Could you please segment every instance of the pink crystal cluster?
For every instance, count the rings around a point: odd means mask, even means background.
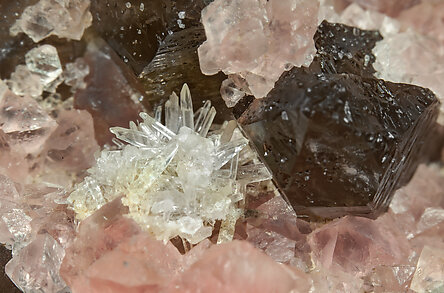
[[[119,198],[108,204],[81,223],[77,237],[67,251],[61,267],[61,275],[73,292],[408,292],[441,292],[444,287],[444,264],[443,260],[444,244],[444,179],[437,169],[422,165],[409,185],[398,191],[388,213],[377,220],[348,216],[323,224],[308,223],[299,219],[280,196],[261,188],[251,188],[247,202],[247,217],[238,223],[234,242],[219,245],[213,244],[212,239],[203,241],[182,255],[177,248],[183,250],[184,246],[158,241],[138,227],[134,222],[121,215],[127,212]]]
[[[229,76],[233,75],[231,79],[224,82],[223,86],[230,88],[222,92],[226,103],[230,107],[234,106],[243,95],[248,92],[259,98],[263,97],[273,88],[274,84],[283,72],[294,66],[308,65],[311,61],[314,50],[313,36],[316,30],[319,2],[310,0],[272,0],[268,1],[244,0],[225,1],[217,0],[207,6],[202,12],[202,21],[206,31],[207,39],[198,49],[201,69],[204,74],[212,75],[222,71]]]
[[[59,275],[59,268],[64,255],[64,249],[74,237],[73,213],[62,202],[66,197],[63,188],[69,188],[78,175],[94,161],[93,153],[99,149],[94,137],[92,118],[89,112],[62,107],[55,109],[51,115],[31,97],[15,95],[1,82],[0,110],[1,131],[0,190],[0,241],[12,249],[13,257],[6,267],[6,273],[23,291],[31,291],[41,288],[53,292],[63,289],[66,285]]]

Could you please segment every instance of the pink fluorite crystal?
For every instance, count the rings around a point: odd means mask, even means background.
[[[31,243],[14,255],[13,259],[6,265],[5,270],[6,274],[13,280],[15,284],[25,292],[35,292],[35,290],[42,290],[42,292],[59,292],[67,286],[59,275],[59,271],[60,265],[64,256],[64,249],[49,234],[43,234],[37,236]]]
[[[411,288],[417,292],[444,292],[444,245],[437,247],[433,247],[425,246],[420,256],[417,267],[411,283]]]
[[[11,147],[23,149],[26,153],[35,154],[41,150],[47,138],[49,137],[56,127],[56,123],[38,104],[35,100],[29,97],[20,97],[15,95],[7,89],[0,98],[0,107],[1,111],[0,120],[1,129],[7,136]]]
[[[403,239],[399,237],[389,229],[372,220],[366,218],[345,216],[346,217],[333,221],[314,231],[309,237],[308,241],[313,250],[313,256],[317,262],[326,268],[334,268],[338,266],[345,271],[352,273],[365,274],[371,271],[371,269],[379,265],[396,265],[402,263],[409,255],[409,248]]]
[[[233,242],[211,247],[205,254],[186,271],[182,275],[178,282],[173,285],[173,292],[286,292],[307,292],[310,288],[310,282],[306,275],[300,271],[278,264],[246,242],[234,240]]]
[[[317,24],[317,13],[319,5],[317,1],[305,0],[282,0],[260,1],[251,0],[243,1],[228,1],[216,0],[208,5],[202,12],[202,21],[206,30],[207,41],[198,49],[201,69],[204,74],[212,75],[222,70],[225,74],[236,74],[246,81],[252,94],[259,98],[264,97],[273,87],[275,82],[284,71],[294,66],[298,66],[310,63],[315,51],[313,37]],[[231,105],[236,103],[231,97],[225,96],[227,104]],[[233,98],[238,99],[239,95]]]
[[[58,114],[56,120],[58,126],[45,143],[45,151],[47,155],[46,163],[51,170],[56,168],[61,172],[79,172],[87,169],[94,163],[94,153],[98,151],[99,147],[94,136],[93,120],[91,116],[87,111],[71,109],[72,110],[61,110]]]

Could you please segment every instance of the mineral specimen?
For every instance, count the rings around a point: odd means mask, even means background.
[[[55,122],[38,104],[35,100],[29,97],[18,97],[8,90],[6,90],[2,95],[0,101],[0,110],[1,108],[0,122],[2,131],[6,134],[10,142],[10,146],[23,149],[26,153],[35,154],[41,150],[45,141],[54,130],[56,126]],[[0,87],[2,86],[2,82],[0,80]]]
[[[442,45],[436,40],[421,35],[412,31],[407,31],[392,35],[377,43],[373,51],[376,58],[374,66],[377,71],[376,76],[390,81],[410,83],[429,88],[441,99],[444,97],[444,87],[440,81],[444,76],[444,72],[441,65],[444,64],[444,55]],[[441,105],[441,113],[438,121],[444,125],[444,109]]]
[[[60,1],[54,0],[40,0],[37,4],[27,7],[21,16],[11,28],[10,31],[13,35],[23,32],[29,36],[34,42],[38,42],[51,35],[55,35],[62,38],[66,38],[80,40],[85,29],[91,25],[92,18],[89,10],[90,0],[64,0]]]
[[[393,232],[381,225],[376,221],[364,218],[347,216],[329,223],[310,234],[308,241],[313,250],[313,254],[315,261],[322,262],[322,267],[330,269],[340,266],[342,270],[351,273],[368,273],[375,267],[379,265],[386,266],[392,266],[402,264],[408,258],[410,250],[403,238],[398,236]]]
[[[145,113],[139,114],[143,121],[137,125],[131,121],[129,129],[115,127],[111,129],[118,139],[129,144],[118,143],[122,148],[118,150],[103,150],[97,160],[97,165],[88,171],[89,175],[70,195],[69,200],[79,219],[85,218],[110,201],[123,194],[122,202],[129,207],[129,216],[159,239],[166,241],[177,236],[195,244],[210,236],[215,222],[220,219],[233,228],[236,220],[240,215],[239,204],[243,199],[242,187],[250,181],[257,181],[269,179],[268,173],[262,164],[238,168],[239,152],[247,145],[247,139],[233,135],[233,128],[227,127],[218,133],[211,133],[206,137],[216,113],[209,101],[194,114],[188,86],[184,85],[179,97],[173,93],[165,105],[165,126],[161,124],[162,107],[155,112],[156,120]],[[229,239],[234,236],[224,235],[226,229],[221,229],[220,236]]]
[[[236,74],[243,78],[246,82],[250,91],[255,97],[262,98],[271,90],[281,74],[292,66],[306,65],[310,63],[314,50],[312,38],[317,24],[317,12],[319,5],[318,1],[297,0],[279,1],[232,1],[228,2],[216,0],[208,5],[202,12],[202,21],[205,28],[207,40],[198,50],[202,72],[211,75],[221,71],[227,74]],[[225,96],[228,105],[234,102]]]
[[[200,69],[197,49],[201,43],[205,40],[205,34],[201,24],[197,25],[189,26],[166,36],[164,40],[160,43],[159,48],[153,59],[144,69],[140,75],[146,94],[146,101],[155,104],[164,99],[168,99],[168,94],[180,88],[185,82],[195,90],[196,94],[193,93],[193,99],[195,104],[209,100],[218,112],[216,119],[216,123],[222,123],[226,120],[232,119],[231,113],[226,107],[222,99],[220,99],[220,84],[225,77],[222,73],[212,76],[203,75]]]

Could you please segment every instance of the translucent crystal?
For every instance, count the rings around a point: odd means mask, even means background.
[[[30,71],[28,67],[24,65],[18,65],[16,68],[14,73],[12,73],[10,79],[7,81],[11,90],[17,95],[23,96],[28,95],[32,97],[37,97],[41,95],[43,91],[43,86],[40,79],[40,76]]]
[[[5,268],[5,272],[18,287],[25,292],[58,292],[67,287],[60,275],[59,271],[65,252],[63,248],[48,234],[39,235],[27,246],[18,252],[8,263]]]
[[[27,153],[36,153],[42,149],[44,143],[54,130],[56,126],[56,122],[41,108],[35,100],[29,97],[20,97],[15,95],[7,89],[0,99],[0,109],[2,110],[0,116],[0,123],[2,126],[2,130],[8,137],[12,146],[23,149]]]
[[[58,55],[57,50],[54,46],[48,45],[43,45],[30,50],[25,56],[26,64],[29,69],[32,73],[37,74],[40,78],[43,87],[50,87],[53,82],[57,80],[62,73],[62,68],[60,60]]]
[[[89,73],[89,66],[83,58],[76,58],[75,62],[66,64],[66,67],[63,73],[64,80],[65,84],[71,86],[71,92],[75,92],[78,89],[86,89],[86,83],[84,79]]]
[[[258,98],[262,98],[270,91],[281,74],[293,66],[309,65],[314,53],[312,37],[316,29],[319,2],[308,0],[236,1],[228,1],[216,0],[208,5],[202,12],[202,19],[207,39],[198,49],[201,70],[205,74],[212,75],[222,70],[225,74],[234,74],[244,79],[253,95]],[[225,95],[225,101],[232,106],[241,94],[236,93],[230,97]]]
[[[14,208],[9,211],[4,213],[1,217],[14,239],[14,248],[18,249],[25,245],[29,239],[31,231],[31,226],[30,224],[32,219],[21,209],[17,208]]]
[[[89,11],[90,0],[41,0],[34,5],[26,7],[21,16],[10,29],[11,34],[16,35],[21,32],[27,34],[34,42],[38,42],[51,35],[55,35],[61,38],[80,40],[85,29],[91,25],[92,21],[92,17]]]
[[[420,256],[415,273],[413,277],[412,282],[410,288],[418,292],[442,292],[444,289],[444,247],[433,247],[425,246]]]
[[[244,97],[245,96],[245,92],[238,88],[237,87],[234,82],[230,79],[227,79],[222,82],[221,87],[221,95],[225,102],[228,108],[229,107],[234,107],[240,99]]]
[[[193,244],[197,243],[212,235],[213,226],[218,219],[224,221],[221,230],[221,241],[232,239],[237,218],[241,215],[238,205],[244,199],[241,186],[250,182],[268,179],[269,175],[264,173],[262,164],[246,167],[241,175],[242,181],[236,182],[238,170],[238,155],[247,144],[247,140],[240,134],[232,135],[234,129],[226,126],[206,136],[216,113],[209,102],[193,114],[190,91],[185,84],[179,97],[173,93],[165,105],[165,117],[166,127],[146,113],[141,113],[142,122],[138,123],[131,122],[129,128],[115,127],[110,129],[118,139],[128,144],[118,144],[122,147],[117,150],[103,150],[98,158],[96,166],[88,170],[89,175],[82,183],[78,184],[70,195],[69,200],[79,219],[85,218],[107,203],[123,194],[122,203],[129,208],[129,216],[159,239],[166,241],[174,237],[179,236]],[[161,110],[157,110],[156,116],[159,118]]]

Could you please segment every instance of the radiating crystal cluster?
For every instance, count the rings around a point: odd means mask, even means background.
[[[38,42],[46,38],[51,35],[55,35],[61,38],[80,40],[85,29],[91,25],[92,17],[89,11],[90,0],[40,0],[39,2],[26,8],[21,16],[10,29],[11,34],[16,35],[22,32],[28,35],[34,42]]]
[[[210,236],[216,221],[221,220],[228,230],[233,230],[235,222],[241,214],[240,208],[244,199],[243,189],[248,182],[270,179],[268,173],[262,164],[239,165],[239,156],[242,149],[247,145],[247,141],[233,126],[233,122],[224,125],[221,129],[209,132],[216,112],[209,101],[194,113],[189,88],[184,84],[179,98],[174,92],[165,104],[165,126],[161,124],[162,107],[157,108],[154,119],[144,112],[139,115],[144,121],[137,124],[131,121],[129,129],[114,126],[111,130],[119,140],[128,144],[115,141],[121,147],[117,150],[103,150],[97,160],[97,165],[88,170],[89,175],[78,185],[68,199],[80,220],[85,218],[107,203],[122,195],[122,203],[129,207],[129,216],[158,238],[165,241],[178,236],[194,244]],[[230,236],[220,232],[220,239]]]
[[[205,28],[207,39],[198,49],[202,73],[211,75],[221,71],[228,75],[236,75],[235,82],[239,77],[246,85],[245,89],[257,98],[262,98],[270,91],[281,74],[293,66],[309,65],[314,52],[312,37],[316,29],[319,4],[318,1],[304,0],[284,0],[259,1],[253,0],[243,1],[239,0],[229,1],[216,0],[207,6],[202,12],[202,21]],[[228,106],[236,104],[240,97],[229,89],[221,91]],[[238,82],[237,87],[242,87]]]

